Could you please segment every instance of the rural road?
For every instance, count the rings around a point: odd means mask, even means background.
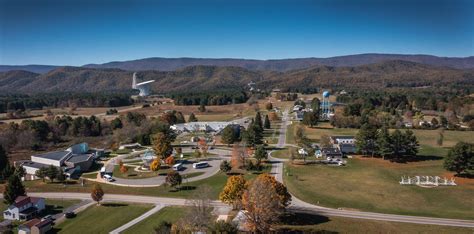
[[[328,216],[335,216],[353,218],[374,220],[387,221],[411,223],[433,225],[439,225],[463,227],[474,228],[474,220],[447,219],[443,218],[424,217],[388,214],[356,211],[342,210],[318,206],[303,201],[292,195],[292,200],[289,210],[301,211],[314,214]],[[269,159],[272,163],[271,173],[279,182],[284,183],[283,178],[283,165],[286,160],[272,157],[270,153]],[[287,146],[286,141],[286,132],[289,118],[288,115],[288,110],[284,110],[282,118],[282,123],[277,147],[280,148]]]

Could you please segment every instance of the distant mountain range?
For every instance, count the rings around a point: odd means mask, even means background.
[[[360,54],[325,58],[303,58],[289,59],[267,60],[235,59],[225,58],[210,59],[206,58],[147,58],[135,60],[111,62],[102,64],[89,64],[82,66],[88,68],[111,68],[120,69],[128,71],[147,71],[151,70],[166,71],[172,71],[191,66],[198,66],[239,67],[254,71],[275,71],[282,72],[299,69],[304,69],[316,66],[349,67],[365,65],[393,60],[400,60],[435,66],[447,67],[461,69],[474,69],[474,56],[460,58],[450,57],[440,57],[428,55],[379,54]],[[7,65],[0,65],[0,72],[16,70],[23,70],[38,73],[46,73],[58,67],[59,66],[41,65],[27,65],[23,66]]]
[[[261,71],[233,66],[205,66],[201,65],[191,66],[171,71],[146,70],[138,72],[139,81],[156,80],[152,85],[152,90],[157,93],[165,93],[177,91],[209,91],[244,88],[251,82],[255,82],[258,88],[267,89],[272,88],[293,89],[314,88],[348,88],[359,87],[368,88],[403,87],[444,86],[454,84],[463,84],[474,85],[474,70],[435,66],[400,60],[391,60],[372,64],[355,66],[332,66],[318,65],[305,68],[286,71]],[[114,68],[66,67],[60,67],[43,74],[26,71],[17,71],[0,72],[0,93],[25,93],[58,92],[94,92],[130,90],[132,81],[132,71]]]

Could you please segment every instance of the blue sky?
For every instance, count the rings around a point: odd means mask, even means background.
[[[396,0],[377,1],[373,0],[347,1],[338,0],[288,1],[246,1],[202,0],[198,1],[102,0],[0,0],[0,64],[31,64],[78,65],[154,57],[184,57],[274,59],[304,57],[326,57],[364,53],[430,54],[439,56],[462,57],[474,55],[474,1],[438,0]]]

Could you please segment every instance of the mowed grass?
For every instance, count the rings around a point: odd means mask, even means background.
[[[303,166],[286,164],[285,173],[285,182],[291,192],[297,197],[311,203],[334,208],[344,208],[385,213],[467,219],[474,219],[474,179],[459,179],[458,186],[440,186],[436,188],[423,188],[416,186],[406,186],[399,185],[401,176],[414,176],[419,175],[442,176],[452,176],[441,167],[442,160],[425,161],[405,164],[392,163],[381,159],[361,158],[349,159],[346,167],[340,167],[320,165],[307,165]]]
[[[406,223],[370,220],[339,217],[327,217],[309,214],[297,214],[290,220],[285,220],[288,222],[293,223],[293,225],[280,225],[279,228],[286,228],[290,230],[297,230],[309,233],[325,230],[324,231],[343,233],[402,233],[406,234],[433,233],[464,233],[469,234],[473,232],[473,229],[469,228],[455,227],[432,225],[425,225]]]
[[[226,183],[228,176],[224,173],[220,172],[206,179],[181,184],[182,189],[178,191],[174,191],[174,189],[165,186],[153,187],[125,187],[108,184],[104,184],[100,183],[105,193],[114,194],[120,194],[141,195],[150,196],[167,197],[186,198],[190,197],[199,186],[206,185],[212,188],[213,194],[212,198],[217,200],[219,194]],[[34,181],[26,181],[24,182],[27,192],[80,192],[89,193],[96,182],[86,181],[83,187],[79,182],[65,185],[58,183],[44,183],[39,180]],[[247,180],[250,180],[259,175],[255,173],[249,172],[244,175]],[[267,167],[263,172],[268,172],[271,167]],[[191,176],[196,176],[199,174],[195,174]]]
[[[163,221],[167,222],[174,223],[178,220],[186,215],[187,209],[186,207],[170,206],[172,207],[164,207],[158,212],[152,215],[140,222],[134,225],[128,229],[121,233],[126,234],[148,234],[155,233],[154,228],[158,226]]]
[[[3,211],[9,206],[5,204],[3,199],[0,199],[0,211],[4,212]],[[3,215],[4,214],[0,215],[0,221],[3,221],[4,220]]]
[[[101,233],[107,233],[123,225],[144,213],[152,208],[152,205],[117,203],[105,203],[100,206],[93,205],[82,212],[78,213],[76,217],[72,219],[68,219],[64,222],[55,227],[53,231],[59,233]]]

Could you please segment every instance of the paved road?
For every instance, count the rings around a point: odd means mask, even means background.
[[[292,195],[292,200],[289,210],[301,211],[320,215],[345,217],[375,220],[401,222],[434,225],[441,225],[474,228],[474,221],[472,220],[447,219],[441,218],[424,217],[388,214],[368,212],[352,211],[329,208],[319,206],[308,203],[301,200]],[[284,183],[283,178],[283,163],[288,160],[275,158],[270,156],[269,159],[273,162],[271,172],[279,182]],[[288,122],[288,112],[287,110],[283,112],[281,129],[277,147],[282,148],[286,146],[286,129]]]

